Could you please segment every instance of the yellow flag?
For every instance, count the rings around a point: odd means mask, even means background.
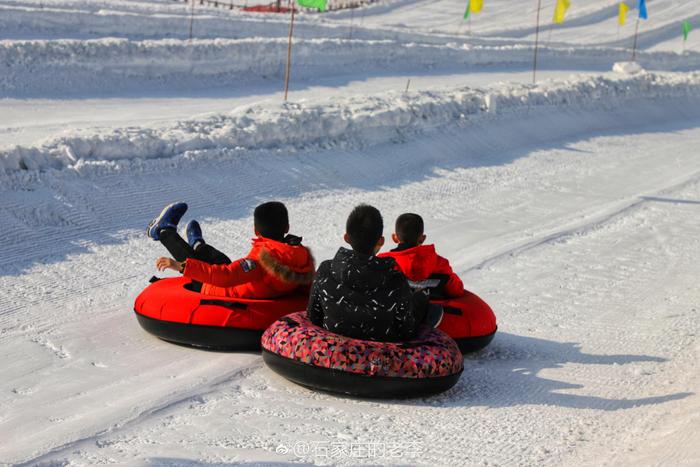
[[[471,0],[470,3],[470,9],[471,13],[480,13],[483,7],[483,0]]]
[[[623,2],[622,1],[619,5],[619,15],[618,22],[620,26],[624,25],[626,20],[626,14],[629,9],[629,7]]]
[[[553,22],[557,24],[560,24],[564,22],[565,14],[567,10],[570,6],[570,0],[557,0],[557,2],[554,15]]]

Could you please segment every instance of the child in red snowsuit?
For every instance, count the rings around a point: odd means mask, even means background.
[[[243,258],[232,261],[224,254],[204,242],[199,225],[194,219],[187,227],[187,242],[176,232],[177,224],[187,209],[186,203],[175,203],[165,208],[159,217],[152,221],[147,232],[149,237],[162,243],[175,258],[161,257],[155,262],[158,270],[173,269],[192,279],[195,289],[206,295],[248,298],[273,298],[285,295],[301,288],[308,289],[314,276],[314,260],[309,250],[301,244],[302,238],[287,234],[289,230],[288,212],[283,203],[269,202],[258,206],[254,213],[255,238],[250,252]]]
[[[378,256],[394,258],[400,271],[411,281],[417,282],[429,279],[441,279],[440,288],[431,292],[448,297],[458,297],[464,295],[464,289],[462,281],[453,271],[448,260],[440,256],[436,252],[434,245],[423,245],[426,238],[423,219],[419,215],[411,213],[404,213],[397,218],[392,240],[399,245],[389,252],[382,253]]]

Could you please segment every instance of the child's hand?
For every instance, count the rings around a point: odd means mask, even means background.
[[[182,263],[178,262],[171,258],[161,257],[156,260],[156,267],[159,271],[163,271],[167,269],[171,269],[177,272],[180,272],[182,268]]]

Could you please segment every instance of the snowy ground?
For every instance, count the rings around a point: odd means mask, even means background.
[[[700,18],[698,2],[648,0],[651,19],[643,25],[641,61],[655,72],[634,76],[607,73],[613,62],[627,56],[628,25],[617,43],[612,1],[573,2],[568,18],[544,43],[542,83],[529,86],[533,5],[521,13],[516,0],[486,1],[484,13],[473,18],[471,38],[459,23],[463,1],[389,1],[351,12],[299,16],[299,66],[293,70],[292,102],[280,105],[280,78],[286,19],[207,8],[197,12],[194,44],[186,42],[187,9],[183,3],[112,0],[0,0],[0,217],[4,247],[0,255],[0,463],[70,465],[118,463],[134,465],[327,464],[518,465],[700,465],[699,328],[700,220],[700,74],[700,53],[676,54],[679,10],[689,19]],[[289,204],[293,232],[303,236],[319,261],[331,256],[339,245],[347,212],[360,201],[379,206],[389,227],[397,214],[410,209],[425,216],[428,235],[473,290],[494,306],[500,330],[490,347],[468,358],[459,384],[443,395],[411,401],[364,401],[315,393],[286,382],[264,367],[259,355],[204,352],[166,344],[144,333],[133,318],[132,302],[152,274],[163,249],[143,236],[145,225],[164,203],[185,199],[209,241],[233,255],[245,253],[250,238],[252,208],[262,200],[279,199]]]

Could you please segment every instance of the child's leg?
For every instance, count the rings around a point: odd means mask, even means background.
[[[166,228],[159,231],[159,240],[163,246],[167,249],[176,261],[181,262],[188,258],[196,258],[196,253],[194,249],[179,235],[175,229],[170,228]]]
[[[195,250],[195,254],[194,258],[211,264],[230,264],[231,262],[230,258],[226,255],[208,244],[204,243],[197,246]]]
[[[181,262],[188,258],[193,258],[211,264],[228,264],[232,262],[227,256],[215,248],[207,244],[202,244],[195,250],[179,235],[175,229],[166,228],[161,230],[159,236],[159,240],[171,254],[174,259]]]

